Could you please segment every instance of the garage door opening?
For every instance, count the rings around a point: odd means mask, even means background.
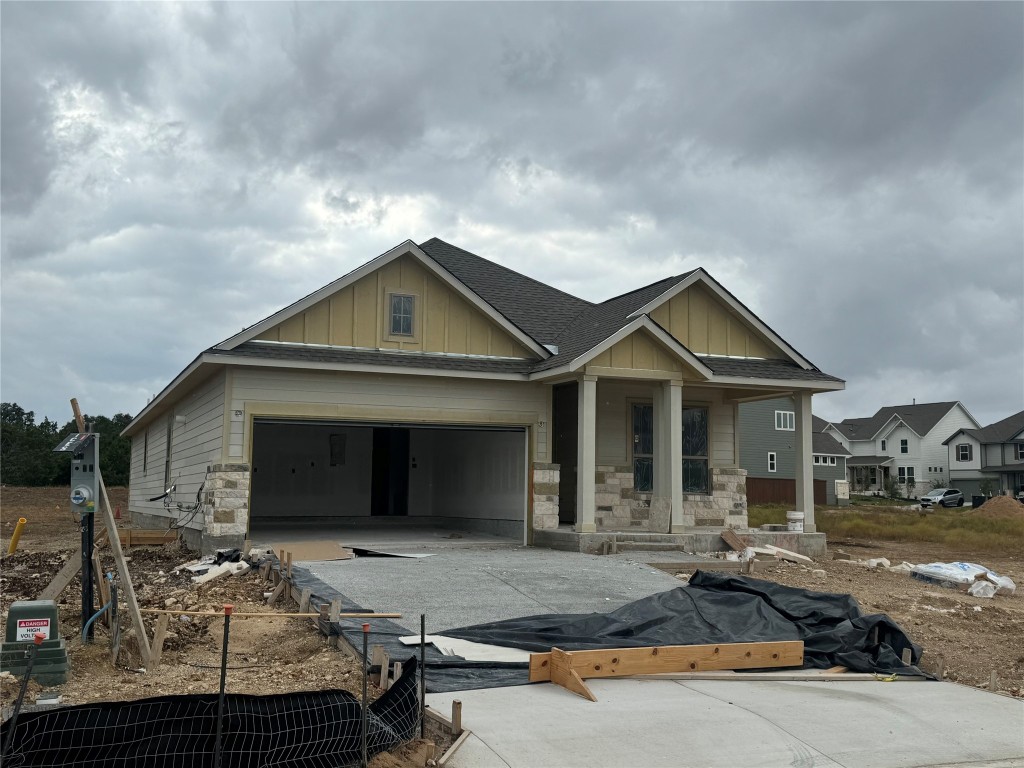
[[[266,420],[257,420],[254,425],[250,507],[250,535],[295,526],[371,528],[386,526],[415,528],[432,527],[483,533],[525,542],[526,497],[526,429],[500,428]]]

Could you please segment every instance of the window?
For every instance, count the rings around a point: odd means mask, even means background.
[[[768,452],[768,472],[775,473],[777,470],[777,456],[776,452]]]
[[[1014,445],[1014,454],[1015,460],[1020,461],[1024,460],[1024,444],[1019,443]]]
[[[887,440],[882,438],[881,443],[881,451],[884,451],[883,452],[887,450]]]
[[[775,411],[775,430],[791,431],[795,431],[795,413],[792,411]]]
[[[684,406],[683,411],[682,468],[684,493],[708,494],[710,490],[709,478],[708,441],[708,407],[688,407]]]
[[[962,462],[968,462],[973,460],[973,445],[969,444],[959,444],[956,446],[957,452],[957,461]]]
[[[149,430],[147,426],[143,439],[143,446],[142,469],[144,475],[147,471],[148,455],[148,440]]]
[[[390,294],[390,334],[398,336],[413,336],[413,322],[414,300],[413,295],[397,294]]]
[[[900,483],[906,483],[915,482],[915,468],[912,466],[902,467],[898,467],[898,477]]]
[[[653,404],[633,403],[632,408],[633,442],[632,450],[633,454],[634,491],[648,494],[653,491]]]
[[[900,454],[909,454],[908,440],[906,439],[900,439]]]
[[[823,457],[817,456],[819,455],[814,455],[813,458],[813,464],[815,465],[819,465],[822,463]]]
[[[830,466],[836,466],[837,464],[837,457],[833,456],[829,456],[829,462]]]

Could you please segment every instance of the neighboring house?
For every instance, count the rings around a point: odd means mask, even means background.
[[[956,430],[963,428],[978,428],[978,423],[962,404],[950,402],[889,406],[881,408],[871,417],[846,419],[841,422],[829,422],[823,430],[850,451],[851,455],[846,462],[852,491],[883,492],[886,479],[892,476],[905,486],[910,485],[909,496],[916,497],[928,492],[935,483],[949,484],[949,464],[944,439]]]
[[[791,396],[741,404],[739,408],[739,422],[740,466],[747,471],[747,490],[748,504],[795,504],[795,455],[794,440],[795,402]],[[814,494],[816,504],[837,505],[836,480],[847,483],[846,462],[850,452],[830,435],[823,433],[828,422],[816,416],[812,418],[812,434]]]
[[[130,507],[134,519],[152,523],[177,517],[188,541],[209,550],[285,525],[353,525],[412,522],[484,531],[531,543],[607,530],[684,532],[698,526],[746,526],[745,472],[739,467],[737,404],[775,394],[793,394],[798,508],[813,529],[811,395],[844,388],[841,380],[820,371],[702,269],[695,269],[594,305],[434,238],[420,245],[407,241],[336,281],[203,352],[139,413],[123,433],[133,438]],[[177,486],[167,501],[149,501],[173,483]],[[203,489],[197,509],[179,511]]]
[[[990,483],[992,492],[1008,493],[1015,495],[1024,489],[1024,410],[980,429],[961,428],[944,441],[948,454],[947,460],[950,470],[950,484],[963,491],[966,497],[982,494],[981,483],[987,479]]]

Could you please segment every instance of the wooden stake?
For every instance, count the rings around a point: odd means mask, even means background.
[[[129,570],[123,552],[117,532],[117,526],[104,482],[98,466],[96,472],[103,503],[102,505],[104,517],[108,531],[108,538],[114,559],[117,565],[120,578],[120,588],[124,593],[135,632],[143,666],[148,668],[150,659],[150,651],[148,635],[142,617]]]
[[[558,648],[552,648],[550,655],[550,674],[552,682],[593,702],[597,701],[596,697],[585,683],[578,672],[573,668],[570,655]]]
[[[462,723],[462,702],[459,700],[452,700],[452,715],[451,719],[452,725],[452,735],[457,736],[463,732]]]
[[[158,618],[154,634],[150,663],[147,668],[150,671],[155,671],[160,665],[164,641],[169,622],[169,615],[163,614]]]
[[[340,620],[341,604],[340,599],[334,599],[330,605],[329,620],[333,623]]]
[[[312,592],[311,588],[302,589],[299,605],[299,613],[308,613],[310,601],[312,596]]]

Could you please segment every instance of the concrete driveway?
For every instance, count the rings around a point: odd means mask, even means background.
[[[446,547],[437,545],[393,547],[393,551],[433,555],[424,559],[360,558],[346,561],[302,563],[311,573],[361,605],[374,610],[403,613],[399,624],[418,633],[420,613],[426,613],[427,631],[435,634],[445,629],[535,614],[605,612],[640,598],[680,586],[681,582],[664,572],[632,560],[524,547]]]

